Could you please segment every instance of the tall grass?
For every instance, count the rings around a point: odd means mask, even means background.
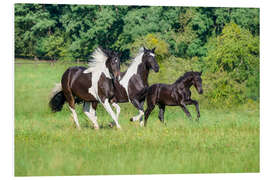
[[[110,129],[107,125],[112,120],[100,105],[97,109],[98,121],[102,128],[98,131],[93,129],[92,125],[82,111],[82,105],[77,105],[77,111],[82,130],[78,131],[73,123],[69,109],[65,105],[61,112],[52,113],[48,107],[49,95],[55,83],[59,82],[64,71],[71,65],[57,63],[53,66],[44,62],[44,64],[28,65],[21,64],[15,65],[15,176],[75,175],[125,174],[210,173],[259,172],[259,103],[248,104],[232,109],[215,109],[205,105],[206,101],[201,104],[201,118],[199,122],[188,120],[179,107],[167,107],[165,114],[166,127],[158,121],[158,107],[154,110],[149,119],[147,128],[141,128],[138,123],[130,123],[129,118],[138,113],[130,103],[120,104],[121,112],[119,121],[123,130]],[[152,83],[164,80],[172,82],[173,73],[177,71],[173,69],[166,74],[151,74],[150,81]],[[195,107],[188,107],[194,117],[196,116]]]

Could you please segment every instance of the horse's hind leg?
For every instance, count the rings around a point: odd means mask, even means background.
[[[69,109],[70,109],[72,113],[73,119],[78,129],[81,129],[79,123],[77,115],[75,109],[75,101],[73,96],[71,92],[70,91],[66,91],[66,89],[62,91],[64,91],[64,94],[69,105]]]
[[[89,119],[90,120],[91,120],[94,125],[95,130],[96,129],[99,129],[99,126],[97,122],[97,118],[96,116],[95,109],[93,107],[91,102],[85,102],[84,101],[83,110],[85,114]]]
[[[76,125],[79,130],[81,129],[79,124],[77,115],[75,109],[70,106],[69,105],[70,110],[71,110],[74,121]]]
[[[180,106],[188,117],[190,119],[191,119],[191,115],[187,108],[186,109],[186,105],[183,103],[181,103]]]
[[[158,116],[161,122],[164,123],[164,119],[165,105],[163,104],[159,104],[159,110],[160,108],[159,115],[160,116]]]

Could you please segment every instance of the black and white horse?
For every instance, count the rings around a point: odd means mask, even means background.
[[[115,103],[120,103],[131,102],[139,111],[139,115],[133,117],[129,120],[134,121],[141,120],[141,125],[143,125],[142,116],[144,115],[144,111],[143,107],[148,86],[148,77],[150,69],[152,69],[156,72],[160,71],[159,70],[159,66],[155,58],[155,48],[151,50],[145,49],[147,48],[141,47],[137,56],[133,60],[131,64],[125,72],[121,72],[121,77],[120,81],[115,80],[114,83],[115,88],[114,97],[111,101],[116,108],[121,108]]]
[[[92,55],[93,58],[90,62],[88,68],[82,67],[71,67],[65,71],[62,77],[61,84],[58,84],[53,91],[49,104],[53,112],[61,111],[63,104],[67,101],[73,117],[76,126],[80,129],[80,127],[75,109],[75,102],[77,98],[84,101],[83,111],[86,115],[93,123],[95,129],[99,129],[99,126],[97,122],[97,118],[95,110],[98,102],[100,102],[106,110],[111,116],[115,123],[117,128],[121,128],[118,122],[118,116],[120,112],[120,107],[115,105],[115,103],[111,104],[117,109],[117,116],[113,111],[110,105],[110,101],[114,96],[114,91],[113,79],[120,78],[120,60],[118,55],[114,52],[109,50],[105,50],[101,48],[97,48]]]

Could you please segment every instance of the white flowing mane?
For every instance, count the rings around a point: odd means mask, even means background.
[[[101,71],[103,72],[107,70],[106,69],[108,70],[105,64],[108,58],[108,56],[99,48],[97,48],[93,53],[91,56],[92,58],[88,64],[88,69],[85,70],[84,73],[88,73],[92,72]]]
[[[110,74],[109,70],[106,66],[106,64],[105,64],[108,58],[108,56],[99,48],[98,48],[93,52],[92,57],[88,65],[89,67],[82,73],[92,73],[92,77],[91,82],[92,80],[92,85],[88,90],[88,92],[94,96],[95,98],[101,102],[101,100],[99,96],[98,95],[98,81],[102,73],[104,73],[106,77],[111,79],[112,78]]]
[[[135,57],[136,58],[133,58],[132,62],[128,68],[127,72],[128,70],[132,70],[134,67],[138,67],[138,66],[142,61],[142,57],[144,53],[144,52],[143,48],[140,48],[139,51]]]
[[[142,58],[144,53],[144,49],[142,48],[141,47],[138,53],[134,59],[133,60],[131,64],[128,68],[125,74],[121,80],[120,79],[120,84],[124,87],[128,95],[128,83],[131,77],[135,74],[137,74],[138,67],[142,62]]]

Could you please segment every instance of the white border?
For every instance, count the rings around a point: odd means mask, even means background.
[[[92,4],[113,5],[136,5],[167,6],[196,6],[217,7],[259,7],[263,3],[262,0],[258,1],[252,0],[203,0],[152,0],[94,0],[90,1],[80,0],[61,0],[63,1],[57,0],[31,0],[25,1],[21,0],[13,1],[15,0],[12,1],[17,2],[26,3],[24,2],[34,3],[61,4]]]
[[[0,9],[2,21],[1,22],[1,67],[1,91],[0,95],[2,96],[0,105],[1,113],[1,137],[1,158],[0,168],[1,170],[1,179],[63,179],[87,179],[91,178],[98,179],[118,179],[159,178],[164,178],[177,179],[181,178],[190,179],[205,179],[209,180],[214,179],[256,179],[254,178],[264,179],[269,178],[270,171],[269,164],[270,160],[269,156],[270,152],[269,144],[270,120],[268,112],[269,112],[269,101],[270,99],[268,93],[270,92],[269,85],[269,57],[269,35],[270,31],[269,24],[269,18],[270,16],[267,1],[263,0],[258,1],[252,0],[180,0],[182,1],[176,0],[127,0],[98,0],[89,1],[81,0],[65,0],[61,1],[51,0],[32,0],[28,1],[12,0],[7,2],[3,1]],[[25,177],[15,178],[13,168],[14,156],[14,139],[13,135],[14,125],[14,73],[13,61],[14,53],[14,14],[13,16],[14,3],[25,3],[25,2],[29,3],[66,4],[97,4],[110,5],[114,4],[119,5],[150,5],[173,6],[193,6],[216,7],[259,7],[261,17],[260,21],[261,29],[260,43],[261,45],[260,49],[261,57],[260,56],[261,68],[260,72],[261,80],[261,111],[260,115],[261,119],[261,146],[260,151],[261,161],[260,165],[261,173],[230,174],[194,174],[188,175],[184,174],[178,175],[145,175],[123,176],[84,176],[38,177]]]

